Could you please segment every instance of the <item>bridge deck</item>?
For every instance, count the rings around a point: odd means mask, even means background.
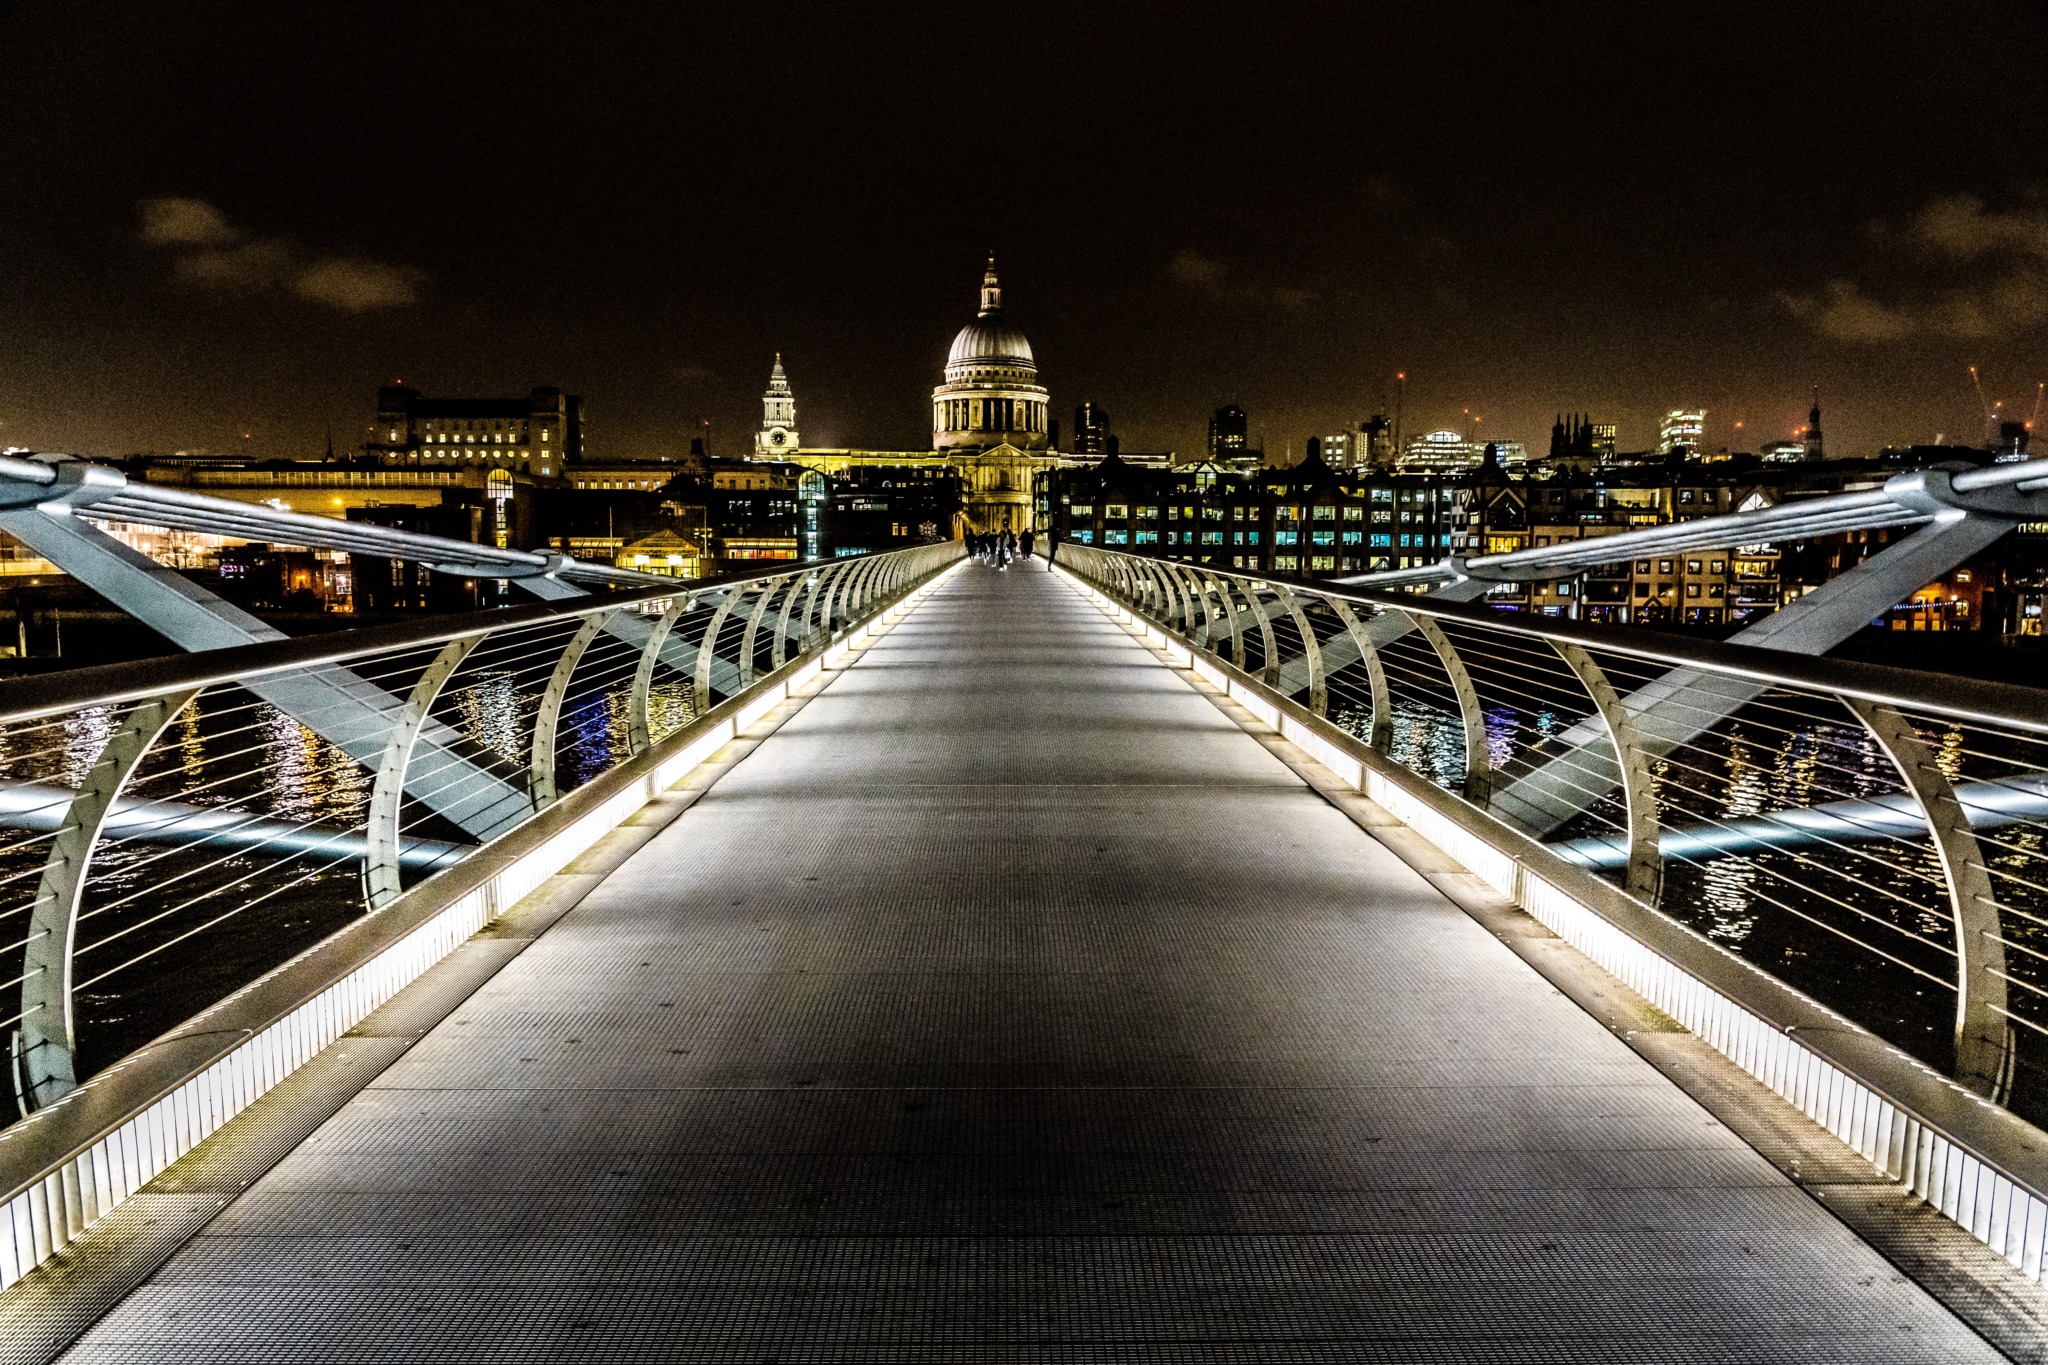
[[[1049,574],[969,569],[953,581],[215,1221],[76,1345],[71,1360],[637,1359],[676,1361],[1979,1361],[1996,1355],[1748,1148]]]

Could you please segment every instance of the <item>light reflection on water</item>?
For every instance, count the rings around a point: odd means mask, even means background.
[[[95,853],[78,937],[82,977],[135,961],[138,965],[79,992],[75,1001],[88,1070],[120,1056],[362,914],[360,855],[234,847],[220,841],[177,844],[132,837],[103,839]],[[373,767],[236,687],[199,696],[176,717],[128,783],[127,798],[233,810],[296,827],[361,833],[374,784]],[[433,719],[491,755],[523,789],[534,718],[546,679],[499,668],[457,675],[434,709]],[[101,706],[0,731],[0,783],[43,783],[59,788],[58,808],[87,775],[130,708]],[[558,738],[560,791],[570,790],[627,757],[629,672],[610,668],[596,674],[597,691],[569,697]],[[0,838],[0,944],[0,980],[18,977],[25,918],[52,841],[49,835]],[[649,695],[649,725],[658,740],[694,716],[690,685],[663,669]],[[461,839],[459,831],[407,802],[407,827],[418,837]],[[19,1006],[0,996],[0,1015]],[[403,681],[387,685],[402,697]]]
[[[1948,1065],[1953,1012],[1954,926],[1942,865],[1930,837],[1862,840],[1841,836],[1787,848],[1666,860],[1662,910],[1939,1066]],[[1772,694],[1748,712],[1653,764],[1655,799],[1666,826],[1696,827],[1840,801],[1892,796],[1904,792],[1901,775],[1870,733],[1832,703]],[[2015,1008],[2048,1022],[2048,1012],[2028,989],[2048,990],[2048,892],[2039,883],[2048,833],[2025,826],[1979,834],[1988,863],[1997,871],[2005,937],[2024,949],[2006,954]],[[1396,689],[1390,758],[1449,791],[1464,785],[1463,729],[1450,697]],[[1536,747],[1580,720],[1574,712],[1489,707],[1485,713],[1489,759],[1511,778],[1554,753]],[[1996,778],[1999,737],[1948,728],[1925,736],[1943,775],[1958,783]],[[1627,818],[1617,791],[1592,805],[1549,837],[1620,839]],[[2048,1048],[2022,1029],[2021,1070],[2034,1078],[2014,1107],[2048,1119]],[[1361,739],[1369,736],[1370,709],[1356,698],[1333,696],[1331,719]]]

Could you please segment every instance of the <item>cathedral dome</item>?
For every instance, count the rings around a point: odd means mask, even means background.
[[[953,340],[947,362],[948,366],[976,363],[988,363],[1036,369],[1032,348],[1022,331],[998,315],[986,314],[965,325]]]
[[[984,276],[979,315],[956,334],[950,350],[947,363],[949,372],[957,367],[985,365],[1006,367],[1036,372],[1035,360],[1030,344],[1021,331],[1002,317],[1001,289],[991,254]]]

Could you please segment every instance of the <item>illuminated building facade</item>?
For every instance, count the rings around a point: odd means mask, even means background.
[[[1681,450],[1690,455],[1698,456],[1704,450],[1704,410],[1673,409],[1666,412],[1660,422],[1657,452],[1661,455],[1668,455]]]
[[[550,477],[582,459],[584,426],[582,398],[553,387],[534,388],[524,399],[429,399],[410,387],[395,385],[379,388],[377,415],[365,450],[382,464],[433,467],[482,464]]]
[[[763,421],[755,439],[755,455],[756,459],[775,460],[785,459],[801,445],[797,429],[795,400],[783,366],[781,355],[777,352],[768,387],[763,396]]]

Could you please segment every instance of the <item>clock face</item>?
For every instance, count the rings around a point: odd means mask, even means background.
[[[782,445],[787,439],[787,433],[779,429],[770,432],[770,443],[776,445]]]

